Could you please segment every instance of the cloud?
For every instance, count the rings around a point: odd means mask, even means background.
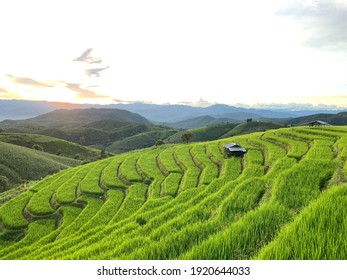
[[[92,77],[92,76],[99,77],[100,77],[100,72],[105,70],[109,68],[109,66],[102,68],[97,68],[89,69],[85,70],[87,76]]]
[[[346,30],[347,24],[347,0],[312,0],[310,1],[291,1],[277,13],[278,15],[291,18],[298,21],[309,35],[304,41],[304,45],[311,47],[332,50],[342,50],[347,51],[347,34]]]
[[[30,78],[24,77],[17,77],[10,74],[6,74],[8,75],[6,76],[12,80],[12,82],[20,84],[27,85],[35,87],[43,88],[48,87],[54,87],[51,85],[49,85],[35,80]]]
[[[83,52],[82,55],[81,55],[72,61],[86,62],[85,63],[93,64],[97,64],[102,63],[102,60],[99,58],[95,58],[91,56],[92,48],[89,48]]]
[[[121,99],[113,98],[113,100],[112,98],[113,102],[125,104],[131,104],[136,103],[138,102],[130,101],[123,100]]]
[[[20,95],[16,93],[3,88],[0,88],[0,98],[13,99],[21,98],[21,96]]]
[[[81,88],[81,86],[80,84],[70,83],[65,83],[67,88],[73,91],[78,93],[78,97],[81,98],[110,98],[109,96],[101,95],[93,91],[87,89]]]

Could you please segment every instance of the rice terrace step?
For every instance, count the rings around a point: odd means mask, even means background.
[[[173,259],[346,259],[347,219],[347,127],[326,126],[322,127],[292,127],[260,132],[213,141],[178,145],[169,144],[122,154],[87,164],[66,169],[38,181],[28,189],[16,195],[0,207],[0,259],[130,259],[134,260]],[[236,143],[248,151],[240,156],[226,155],[225,146],[230,143]]]

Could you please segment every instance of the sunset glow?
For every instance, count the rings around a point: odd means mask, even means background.
[[[6,0],[0,2],[0,8],[3,14],[0,20],[2,43],[0,47],[0,98],[56,101],[78,103],[98,103],[102,104],[138,101],[160,103],[196,102],[201,99],[211,103],[242,104],[273,103],[299,103],[322,104],[347,107],[347,37],[344,30],[347,25],[347,1],[335,0],[327,2],[323,0],[307,1],[281,0],[251,1],[156,1],[97,1],[66,1],[60,1],[53,4],[40,0],[28,1]]]

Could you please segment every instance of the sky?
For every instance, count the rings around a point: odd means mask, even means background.
[[[37,0],[0,0],[0,99],[17,99],[99,104],[138,102],[166,104],[188,104],[203,105],[216,103],[256,105],[295,103],[323,104],[347,108],[347,0],[227,0],[121,0],[68,0],[51,1]]]

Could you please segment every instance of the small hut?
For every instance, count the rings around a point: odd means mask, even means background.
[[[246,153],[246,149],[244,147],[237,145],[239,144],[234,143],[230,143],[226,145],[225,146],[225,151],[228,157],[229,156],[242,156]]]
[[[312,127],[317,126],[326,126],[330,125],[326,122],[318,120],[314,120],[316,121],[312,121],[308,123],[308,126]]]

